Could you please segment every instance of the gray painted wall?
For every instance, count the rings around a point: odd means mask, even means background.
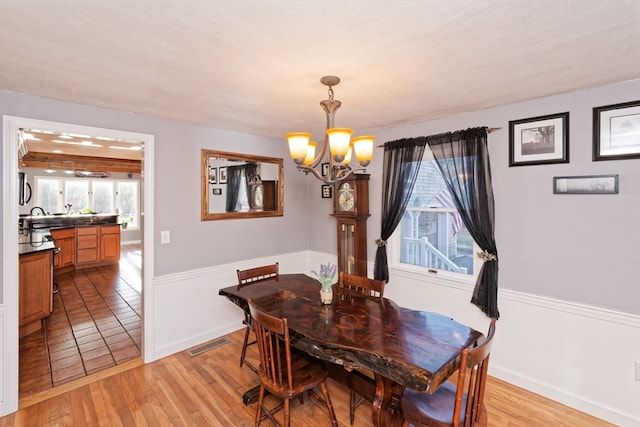
[[[299,175],[291,161],[285,161],[285,208],[283,217],[219,221],[200,221],[200,176],[201,148],[285,158],[289,155],[285,139],[269,138],[140,116],[127,113],[8,92],[0,90],[0,114],[151,134],[155,135],[155,186],[154,203],[156,243],[154,264],[156,276],[187,271],[236,261],[304,250],[308,248],[308,183],[312,178]],[[160,230],[171,230],[171,244],[160,245]],[[250,236],[247,240],[238,236]]]
[[[477,126],[503,127],[489,135],[489,144],[496,209],[496,236],[500,262],[499,284],[501,288],[636,314],[640,313],[640,194],[640,159],[592,162],[592,108],[639,99],[640,79],[479,111],[377,132],[376,144],[407,137],[425,136]],[[558,113],[570,111],[570,163],[545,165],[509,167],[509,121]],[[594,175],[619,174],[619,195],[553,195],[552,190],[553,176]],[[368,170],[371,174],[370,204],[372,215],[368,222],[368,261],[373,263],[376,248],[375,239],[379,237],[383,148],[378,148]],[[313,227],[310,231],[312,250],[327,250],[320,229]],[[325,224],[327,209],[311,209],[311,224]],[[319,190],[312,189],[311,205],[320,203]],[[391,276],[389,286],[394,286]]]
[[[434,134],[477,126],[503,127],[490,135],[489,141],[497,215],[496,234],[500,260],[499,284],[502,288],[638,314],[640,310],[640,250],[636,247],[640,234],[640,159],[592,162],[592,108],[632,100],[640,93],[640,81],[635,80],[389,129],[377,133],[377,144],[400,138]],[[155,232],[171,230],[172,244],[160,245],[157,238],[155,253],[155,274],[159,276],[242,260],[307,249],[336,254],[335,222],[331,215],[332,199],[321,199],[320,182],[296,171],[289,157],[284,139],[268,138],[139,116],[126,113],[0,91],[0,113],[10,115],[155,134]],[[207,148],[285,158],[285,217],[201,222],[200,217],[200,148]],[[557,113],[570,111],[570,164],[508,167],[508,121]],[[618,195],[553,195],[552,178],[557,175],[620,174],[620,191]],[[373,263],[380,223],[382,149],[377,147],[371,167],[370,200],[371,217],[368,222],[368,260]],[[252,237],[246,240],[236,238],[243,235]]]

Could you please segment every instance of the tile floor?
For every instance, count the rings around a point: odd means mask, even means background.
[[[141,333],[141,249],[139,245],[127,245],[122,247],[122,256],[118,265],[80,270],[57,276],[55,280],[58,286],[58,292],[54,294],[54,309],[51,315],[44,320],[44,329],[21,338],[19,348],[19,394],[21,398],[37,393],[116,365],[129,360],[140,357]]]

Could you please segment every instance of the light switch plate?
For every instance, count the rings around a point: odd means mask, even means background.
[[[164,230],[166,231],[161,231],[161,244],[166,244],[170,243],[170,231],[168,230]]]
[[[640,381],[640,360],[636,360],[635,363],[635,379],[638,381]]]

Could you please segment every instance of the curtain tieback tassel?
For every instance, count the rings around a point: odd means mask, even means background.
[[[387,242],[386,240],[379,239],[375,239],[377,240],[375,241],[378,247],[382,247],[386,246]]]
[[[477,254],[479,258],[483,259],[485,261],[496,261],[497,259],[496,255],[490,253],[486,250],[481,251],[483,252],[478,252]]]

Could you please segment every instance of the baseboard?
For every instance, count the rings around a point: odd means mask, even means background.
[[[189,337],[185,340],[173,342],[171,345],[158,348],[154,351],[154,361],[185,350],[195,346],[236,331],[242,328],[242,324],[236,321],[230,324],[210,330],[205,333],[200,334],[196,336]]]

